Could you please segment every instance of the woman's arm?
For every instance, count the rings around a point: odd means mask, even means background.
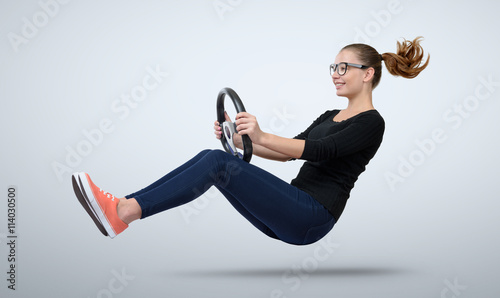
[[[267,148],[263,146],[258,144],[252,143],[253,150],[253,154],[263,158],[272,160],[286,162],[284,161],[289,161],[292,157],[285,154],[280,153]],[[243,149],[241,138],[241,135],[237,134],[233,135],[233,140],[237,148],[242,149]]]
[[[238,135],[248,135],[252,141],[256,146],[254,146],[256,155],[262,154],[262,157],[277,160],[288,160],[292,158],[300,158],[304,150],[305,142],[304,140],[286,138],[261,131],[255,116],[245,112],[237,113],[235,123],[237,127]]]
[[[279,161],[287,161],[293,158],[300,158],[304,149],[305,141],[280,137],[269,133],[262,132],[259,127],[255,117],[247,113],[241,113],[237,115],[236,120],[238,134],[233,135],[233,141],[236,147],[243,150],[243,147],[241,137],[243,135],[248,134],[252,140],[253,150],[253,154],[263,158]],[[222,131],[219,123],[216,121],[214,124],[215,134],[217,139],[221,138]],[[229,117],[227,115],[225,120],[230,121]]]

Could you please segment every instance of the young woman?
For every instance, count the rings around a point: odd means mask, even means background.
[[[380,54],[373,47],[363,44],[352,44],[343,48],[330,66],[330,73],[338,96],[348,98],[347,109],[327,111],[321,115],[303,132],[292,139],[280,137],[261,130],[255,117],[245,112],[237,114],[235,122],[238,132],[234,137],[236,145],[241,148],[241,135],[247,135],[252,139],[254,155],[273,160],[284,161],[299,159],[306,160],[295,179],[288,183],[262,169],[220,150],[205,150],[149,186],[123,198],[117,198],[97,187],[86,173],[74,173],[73,186],[78,199],[103,234],[112,238],[126,229],[131,222],[190,202],[200,195],[199,189],[207,190],[209,186],[215,186],[235,208],[241,214],[258,229],[268,236],[294,245],[305,245],[317,241],[326,235],[340,218],[355,182],[377,151],[382,141],[384,130],[384,120],[372,104],[372,92],[381,79],[382,60],[391,75],[414,78],[427,66],[429,59],[423,64],[423,52],[419,37],[412,41],[397,42],[397,52]],[[221,130],[219,123],[215,122],[215,135],[220,140]]]

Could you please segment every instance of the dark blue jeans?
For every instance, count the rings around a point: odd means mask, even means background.
[[[216,187],[234,207],[241,214],[257,228],[270,237],[295,245],[306,245],[317,241],[327,234],[334,226],[335,220],[325,207],[308,194],[258,167],[248,163],[221,150],[204,150],[187,162],[147,187],[125,197],[136,199],[142,209],[142,218],[185,204],[197,198],[212,186]]]

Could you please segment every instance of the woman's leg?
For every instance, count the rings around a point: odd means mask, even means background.
[[[257,167],[232,156],[220,150],[207,151],[196,160],[194,159],[188,164],[175,174],[168,174],[154,184],[133,196],[142,210],[141,219],[152,215],[187,203],[195,199],[213,185],[219,189],[236,209],[256,227],[267,235],[294,244],[307,244],[318,240],[322,237],[333,227],[335,220],[326,209],[309,195],[275,176]]]
[[[270,237],[275,239],[279,239],[279,237],[266,225],[256,217],[247,210],[245,208],[240,202],[229,193],[225,190],[221,188],[217,188],[223,195],[240,214],[244,217],[255,227],[266,235]]]
[[[124,198],[117,198],[100,188],[96,186],[86,173],[77,172],[72,175],[72,182],[74,191],[78,199],[84,208],[101,232],[106,236],[113,238],[127,228],[130,223],[135,220],[141,218],[142,214],[141,208],[135,199],[130,195]],[[204,150],[190,160],[151,185],[131,195],[133,196],[152,190],[163,183],[181,173],[206,154],[211,150]]]
[[[152,190],[176,176],[195,163],[212,150],[204,150],[185,163],[145,188],[121,198],[119,203],[117,206],[117,211],[119,218],[127,224],[128,224],[142,217],[142,209],[134,197]],[[260,230],[270,237],[277,238],[277,236],[266,226],[252,215],[236,200],[228,192],[221,188],[217,189],[224,195],[237,211],[245,217],[251,223]],[[199,194],[203,194],[207,189],[202,188],[201,190],[195,190]]]
[[[203,150],[195,156],[188,161],[169,173],[164,176],[160,179],[145,188],[138,191],[128,195],[124,197],[127,199],[134,198],[134,197],[149,191],[153,189],[167,181],[171,179],[180,173],[182,173],[185,169],[189,167],[199,160],[201,158],[211,151],[212,150]]]
[[[134,197],[151,190],[164,183],[182,172],[193,164],[210,151],[211,150],[204,150],[199,153],[191,159],[174,170],[170,172],[155,182],[145,188],[121,198],[117,206],[117,210],[118,216],[122,221],[128,224],[142,217],[142,211],[140,206],[134,198]]]

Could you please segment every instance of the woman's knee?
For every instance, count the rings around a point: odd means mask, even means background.
[[[226,157],[226,156],[228,153],[220,149],[209,149],[209,154],[213,155],[217,157]]]
[[[219,149],[213,149],[208,151],[205,157],[210,159],[214,162],[221,163],[226,163],[229,159],[232,156],[230,155],[224,151]]]
[[[221,150],[216,149],[212,150],[206,155],[207,161],[211,168],[210,175],[214,180],[214,185],[225,188],[232,181],[242,172],[244,164],[241,163],[247,163],[242,160],[231,155],[226,152]]]
[[[223,151],[218,149],[205,149],[201,151],[197,154],[198,159],[199,158],[208,158],[215,159],[217,160],[221,158],[219,157],[224,155],[222,154],[228,154]]]
[[[201,151],[198,153],[198,154],[203,156],[211,152],[213,150],[211,149],[205,149]]]

